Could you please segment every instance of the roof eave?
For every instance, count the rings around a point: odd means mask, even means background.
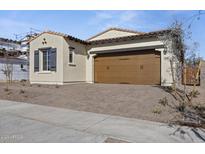
[[[163,31],[159,31],[146,33],[139,35],[134,35],[121,37],[106,39],[98,40],[88,41],[91,45],[95,45],[108,43],[117,42],[126,41],[139,39],[150,38],[156,37],[170,32],[170,30],[161,30]]]
[[[84,44],[88,44],[88,42],[77,38],[69,35],[55,32],[50,31],[46,31],[41,33],[40,34],[33,38],[28,41],[28,44],[32,42],[32,41],[36,39],[40,36],[46,33],[49,34],[60,36],[66,38],[70,40]]]
[[[90,40],[99,36],[111,30],[118,30],[119,31],[132,33],[135,34],[133,33],[141,35],[139,34],[145,34],[142,32],[137,32],[139,31],[130,30],[121,28],[117,28],[111,27],[113,28],[107,28],[109,29],[105,30],[104,31],[97,34],[87,39],[86,40],[86,41],[90,41]]]

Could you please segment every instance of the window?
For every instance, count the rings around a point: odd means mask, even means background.
[[[34,72],[38,72],[39,70],[39,51],[37,50],[35,51],[34,52]]]
[[[23,69],[24,68],[23,64],[20,64],[20,68]]]
[[[47,49],[43,51],[43,71],[50,71],[50,49]]]
[[[69,64],[74,64],[74,52],[75,48],[71,47],[69,47]]]
[[[54,48],[47,48],[49,49],[44,49],[42,50],[43,56],[43,71],[56,71],[56,49]]]
[[[72,65],[73,61],[73,51],[70,51],[69,54],[69,63],[71,63]]]

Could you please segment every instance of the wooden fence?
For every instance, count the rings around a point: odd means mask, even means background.
[[[198,86],[200,86],[200,70],[198,70],[198,67],[186,67],[183,72],[183,76],[182,80],[183,84],[190,85],[194,85],[194,84]],[[198,75],[197,77],[197,73],[199,71]]]

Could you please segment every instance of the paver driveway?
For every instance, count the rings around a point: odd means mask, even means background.
[[[203,142],[190,128],[183,127],[174,134],[176,135],[170,135],[179,127],[170,127],[165,124],[161,123],[140,120],[115,116],[78,111],[71,110],[32,104],[15,102],[6,101],[0,100],[0,142],[103,142],[111,140],[115,140],[129,142]],[[203,131],[198,130],[199,133],[204,134]]]

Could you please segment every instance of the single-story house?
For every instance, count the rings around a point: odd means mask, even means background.
[[[169,32],[169,30],[164,30],[145,33],[129,30],[117,28],[111,28],[94,36],[87,40],[82,40],[72,36],[56,32],[48,31],[42,33],[30,40],[30,80],[31,84],[58,84],[62,85],[68,83],[84,82],[93,83],[121,83],[145,85],[161,85],[168,86],[172,84],[173,82],[169,59],[170,53],[165,51],[165,46],[158,36]]]

